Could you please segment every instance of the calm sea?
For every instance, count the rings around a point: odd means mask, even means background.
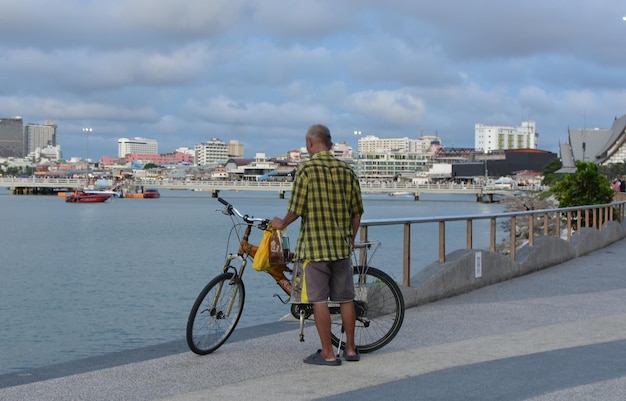
[[[226,252],[231,219],[217,211],[222,205],[207,192],[163,191],[160,199],[120,199],[101,204],[70,204],[55,196],[16,196],[3,189],[0,193],[1,248],[0,281],[0,375],[88,357],[176,340],[184,339],[187,316],[196,296],[207,282],[219,272]],[[417,203],[409,197],[365,196],[365,219],[495,213],[503,210],[503,205],[478,203],[472,196],[426,195]],[[246,301],[240,327],[276,321],[290,310],[271,295],[281,292],[270,276],[249,269],[244,277],[246,288]],[[371,227],[369,238],[383,240],[383,246],[372,263],[401,281],[402,226]],[[225,191],[220,194],[242,212],[258,217],[283,216],[288,201],[279,199],[277,193],[237,192]],[[437,225],[431,224],[412,228],[412,273],[437,260]],[[446,226],[447,252],[465,247],[465,223]],[[488,247],[488,223],[475,222],[475,248]],[[298,223],[287,230],[293,247],[297,236]]]

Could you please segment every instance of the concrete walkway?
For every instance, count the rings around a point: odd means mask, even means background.
[[[119,354],[110,368],[104,359],[94,359],[18,375],[0,375],[0,400],[360,400],[617,400],[626,400],[626,239],[608,247],[548,269],[459,296],[408,310],[400,333],[388,346],[376,352],[363,355],[361,361],[336,367],[320,367],[303,364],[301,359],[319,346],[314,326],[307,327],[305,343],[298,342],[298,327],[292,323],[277,323],[239,332],[238,336],[211,355],[200,357],[184,350],[183,343],[165,345],[171,355],[148,359],[156,353],[145,350],[143,358],[132,352]]]

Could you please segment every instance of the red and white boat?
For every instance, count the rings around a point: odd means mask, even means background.
[[[89,193],[81,191],[77,191],[65,197],[66,202],[75,203],[99,203],[104,202],[114,197],[114,195],[109,193]]]

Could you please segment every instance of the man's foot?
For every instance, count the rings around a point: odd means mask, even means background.
[[[355,362],[360,361],[360,355],[358,351],[359,350],[355,350],[355,354],[348,354],[344,349],[343,353],[343,357],[346,361],[351,362]]]
[[[321,354],[321,350],[318,351],[310,355],[304,359],[304,362],[308,364],[328,366],[336,366],[341,365],[341,360],[336,358],[329,360],[325,359]]]

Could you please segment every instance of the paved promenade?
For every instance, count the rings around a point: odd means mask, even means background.
[[[608,247],[545,270],[449,299],[407,310],[404,324],[397,338],[382,350],[362,356],[362,361],[335,367],[320,367],[303,364],[301,359],[319,347],[314,326],[307,327],[304,344],[298,341],[297,324],[279,322],[253,329],[236,331],[237,336],[212,355],[200,357],[186,351],[183,342],[46,368],[23,374],[0,376],[0,400],[273,400],[542,400],[626,400],[626,239]]]

